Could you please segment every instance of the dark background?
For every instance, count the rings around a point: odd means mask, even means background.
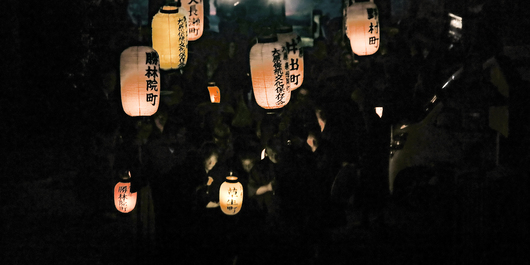
[[[124,264],[118,255],[134,255],[133,244],[120,242],[134,239],[123,226],[123,219],[112,212],[112,204],[105,206],[99,205],[108,198],[99,189],[107,183],[94,177],[105,173],[101,166],[107,154],[105,139],[114,132],[116,124],[128,123],[130,118],[123,113],[119,99],[119,54],[126,48],[137,43],[137,29],[126,16],[127,0],[39,1],[25,1],[9,0],[3,2],[1,8],[3,43],[1,111],[4,115],[0,129],[2,142],[1,191],[2,216],[1,249],[3,264],[70,264],[74,262],[85,264]],[[399,16],[387,11],[396,1],[376,1],[382,15],[380,22],[388,27],[398,27],[398,22],[405,19],[425,22],[410,36],[432,44],[440,40],[435,37],[442,29],[445,12],[465,13],[466,7],[484,3],[488,28],[475,28],[479,32],[492,32],[495,39],[484,39],[496,43],[500,49],[510,46],[524,47],[523,60],[512,56],[510,78],[528,80],[528,53],[530,20],[527,1],[476,0],[456,1],[401,1],[409,4],[410,9]],[[501,231],[502,235],[491,236],[484,246],[485,254],[478,258],[479,264],[499,264],[489,260],[496,255],[505,264],[517,264],[516,260],[528,258],[528,225],[520,220],[528,211],[526,205],[527,179],[518,178],[507,183],[506,189],[513,193],[509,196],[502,192],[503,187],[488,188],[482,196],[499,195],[500,200],[491,200],[487,218],[472,219],[478,222],[494,222],[488,229]],[[341,258],[355,262],[356,257],[367,264],[375,260],[419,265],[421,261],[406,262],[417,253],[429,251],[416,244],[414,238],[402,230],[385,223],[384,227],[368,230],[349,230],[345,241],[336,244],[342,251],[355,250],[335,259],[337,264],[350,264]],[[510,121],[512,135],[505,142],[507,151],[503,159],[511,161],[519,169],[528,162],[528,141],[522,141],[527,132],[528,82],[525,86],[512,86]],[[307,13],[293,14],[287,20],[303,24]],[[475,255],[460,255],[451,262],[460,264],[460,260],[476,262]],[[314,1],[312,5],[323,10],[336,10],[325,6],[327,1]],[[528,177],[528,169],[515,175]],[[504,217],[495,217],[496,210],[505,213]],[[329,11],[330,20],[337,14]],[[377,240],[390,237],[386,243]],[[298,1],[298,8],[306,1]],[[412,229],[415,225],[409,223],[407,227]],[[439,80],[448,78],[440,75]]]

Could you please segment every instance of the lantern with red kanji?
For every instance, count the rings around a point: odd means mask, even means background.
[[[114,192],[114,200],[115,206],[117,210],[123,213],[129,213],[135,208],[137,199],[137,192],[131,193],[131,182],[119,182],[115,185]],[[130,178],[130,171],[129,176],[128,181]]]
[[[160,95],[160,91],[159,87],[160,81],[159,69],[160,67],[158,54],[153,48],[145,46],[132,46],[123,51],[120,58],[120,72],[121,94],[122,107],[127,115],[132,116],[150,116],[156,113],[159,107]]]
[[[243,202],[243,187],[236,176],[227,176],[226,181],[221,184],[219,192],[219,201],[220,207],[224,214],[229,215],[234,215],[238,213],[241,209]]]
[[[219,87],[215,85],[215,83],[210,82],[208,85],[208,89],[210,97],[211,103],[220,103],[221,97],[220,91]]]
[[[380,43],[380,30],[378,9],[373,0],[368,1],[370,2],[355,2],[347,8],[346,19],[346,34],[350,41],[351,47],[353,53],[360,56],[371,55],[378,51]]]
[[[287,68],[286,69],[286,74],[289,79],[289,87],[291,91],[295,90],[302,85],[303,80],[304,76],[304,63],[303,50],[301,46],[301,40],[300,36],[293,31],[293,27],[290,25],[285,25],[277,29],[277,34],[278,40],[283,46],[283,48],[287,56],[286,61]]]
[[[291,95],[289,84],[289,78],[286,73],[284,54],[282,44],[278,42],[277,34],[267,34],[258,38],[258,42],[253,45],[250,50],[250,68],[253,90],[256,102],[261,107],[265,109],[278,109],[283,107],[289,102]]]
[[[198,39],[202,36],[204,29],[204,5],[203,0],[182,0],[182,6],[188,13],[188,41],[194,41]],[[178,1],[180,0],[175,0]]]
[[[160,59],[160,67],[164,70],[179,69],[184,67],[187,63],[188,49],[188,21],[186,11],[182,8],[172,5],[164,5],[153,18],[152,23],[152,44],[154,49],[158,52]]]

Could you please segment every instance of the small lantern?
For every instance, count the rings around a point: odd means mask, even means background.
[[[203,0],[182,0],[182,6],[188,13],[188,41],[194,41],[198,39],[202,36],[204,29],[204,7]],[[175,0],[178,1],[180,0]]]
[[[188,28],[187,17],[182,8],[179,13],[179,9],[177,6],[167,5],[161,8],[157,14],[153,17],[152,24],[152,43],[153,47],[158,53],[160,57],[160,66],[162,70],[179,69],[185,66],[187,62],[188,50]]]
[[[115,206],[117,210],[123,213],[128,213],[132,211],[135,207],[137,198],[137,192],[132,193],[130,192],[131,188],[131,182],[119,182],[115,185],[114,192],[114,198]],[[128,172],[129,178],[130,180],[130,172]]]
[[[382,118],[383,112],[383,107],[375,107],[375,111],[377,115],[381,118]]]
[[[150,116],[157,112],[160,99],[160,91],[159,87],[160,81],[159,69],[160,67],[158,54],[153,48],[145,46],[134,46],[128,48],[122,52],[120,59],[120,70],[121,96],[122,106],[126,114],[130,116]]]
[[[286,74],[289,79],[289,87],[291,91],[295,90],[302,85],[303,80],[304,76],[304,65],[303,50],[301,46],[301,37],[294,32],[292,25],[286,25],[279,28],[277,32],[277,36],[278,40],[282,45],[287,57],[283,59],[286,60]]]
[[[259,106],[265,109],[278,109],[283,107],[290,101],[291,93],[289,86],[289,78],[286,74],[284,55],[282,50],[282,46],[278,41],[276,34],[268,34],[259,38],[257,43],[253,45],[250,51],[250,68],[253,90],[256,101]]]
[[[219,201],[221,210],[227,215],[234,215],[238,213],[241,209],[243,202],[243,187],[241,183],[237,181],[239,179],[235,176],[230,175],[226,177],[226,181],[221,184],[219,192]]]
[[[377,7],[373,1],[374,0],[370,0],[370,2],[364,2],[354,3],[347,8],[346,23],[346,34],[350,40],[352,51],[355,54],[360,56],[371,55],[375,53],[379,49],[380,37],[379,15]]]
[[[210,95],[211,103],[220,103],[221,98],[219,86],[218,88],[215,84],[216,83],[209,83],[208,86],[208,90]]]

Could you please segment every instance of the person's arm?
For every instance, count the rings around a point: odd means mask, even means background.
[[[272,181],[267,184],[259,187],[256,191],[256,195],[261,195],[267,193],[265,192],[269,192],[273,191],[272,185]]]

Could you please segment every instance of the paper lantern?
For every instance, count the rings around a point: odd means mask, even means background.
[[[304,76],[304,65],[303,50],[301,46],[301,37],[293,31],[293,26],[287,25],[279,28],[277,32],[277,36],[278,40],[283,46],[283,50],[287,56],[286,61],[286,74],[289,78],[289,87],[291,91],[295,90],[302,85],[303,80]]]
[[[162,70],[179,69],[185,66],[187,62],[188,50],[188,29],[186,13],[184,13],[184,9],[180,8],[180,13],[178,7],[169,5],[166,5],[161,8],[157,14],[153,17],[152,24],[152,44],[154,49],[158,52],[160,59],[160,66]]]
[[[203,0],[182,0],[182,6],[188,13],[188,41],[194,41],[198,39],[202,36],[204,29],[204,7]]]
[[[377,7],[373,1],[374,0],[370,0],[370,2],[364,2],[354,3],[347,8],[346,23],[346,34],[349,39],[353,53],[360,56],[371,55],[378,51],[380,42],[380,36],[379,15]]]
[[[213,83],[209,83],[208,85],[208,89],[210,96],[211,102],[214,103],[220,103],[221,98],[220,91],[219,87],[218,87]]]
[[[137,192],[132,193],[130,192],[131,184],[130,182],[119,182],[115,185],[114,192],[114,198],[115,206],[117,210],[123,213],[128,213],[132,211],[135,207],[137,198]],[[130,171],[129,174],[130,177]]]
[[[250,54],[250,68],[253,90],[256,101],[259,106],[265,109],[278,109],[283,107],[290,101],[291,93],[289,86],[289,78],[286,74],[284,55],[282,50],[282,46],[278,41],[276,34],[272,34],[267,36],[258,38],[258,42],[251,47]]]
[[[377,115],[381,118],[382,118],[383,112],[383,107],[375,107],[375,111]]]
[[[153,48],[145,46],[132,46],[123,51],[120,58],[120,70],[121,96],[122,106],[126,114],[130,116],[150,116],[157,112],[159,106],[160,96],[160,79],[159,70],[160,66],[158,53]]]
[[[221,184],[219,192],[219,201],[220,207],[224,214],[229,215],[234,215],[238,213],[241,209],[243,202],[243,187],[241,183],[237,181],[239,179],[234,176],[227,176],[226,181]]]

